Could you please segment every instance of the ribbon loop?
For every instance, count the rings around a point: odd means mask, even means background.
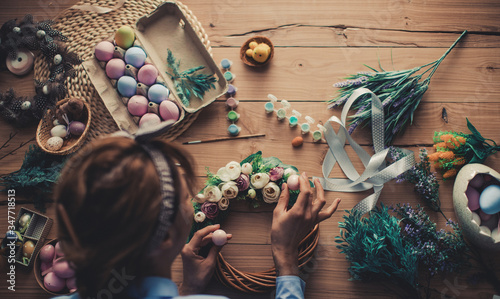
[[[326,127],[325,138],[329,146],[329,150],[326,154],[322,167],[323,178],[318,178],[323,186],[324,190],[330,191],[349,192],[358,192],[368,190],[373,188],[374,193],[365,198],[356,205],[353,209],[361,211],[363,214],[373,209],[376,205],[384,184],[410,169],[415,163],[414,155],[412,151],[404,149],[400,149],[404,156],[390,165],[386,167],[386,159],[389,149],[384,149],[384,113],[383,106],[377,95],[365,88],[359,88],[353,92],[345,104],[340,119],[334,115],[328,120],[325,126]],[[371,105],[372,137],[375,154],[372,156],[356,143],[348,133],[346,126],[347,115],[350,108],[356,100],[367,94],[371,95]],[[364,172],[360,175],[354,166],[345,150],[346,140],[351,146],[362,162],[365,168]],[[328,177],[337,163],[337,162],[348,179],[332,178]],[[332,126],[332,123],[337,123],[341,126],[336,134]]]

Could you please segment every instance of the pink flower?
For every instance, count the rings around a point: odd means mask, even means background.
[[[239,191],[244,191],[248,189],[250,185],[250,180],[248,175],[246,174],[241,174],[235,181]]]
[[[201,207],[201,211],[205,214],[207,218],[212,219],[216,218],[218,215],[219,211],[218,204],[216,203],[210,202],[206,201],[208,202],[203,203]]]
[[[270,170],[269,174],[271,182],[272,181],[276,181],[282,178],[284,173],[284,168],[282,167],[274,167],[274,168]]]

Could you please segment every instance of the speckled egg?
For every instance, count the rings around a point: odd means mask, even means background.
[[[118,80],[117,85],[118,92],[123,96],[126,97],[131,97],[135,95],[137,87],[137,83],[135,79],[129,76],[123,76]]]
[[[114,59],[109,60],[107,64],[106,65],[106,75],[111,79],[118,79],[124,75],[125,69],[125,63],[122,59],[116,58],[112,58]]]
[[[85,124],[79,121],[72,121],[69,126],[69,130],[72,135],[74,135],[78,136],[82,135],[85,130],[86,126]]]
[[[160,118],[157,114],[151,113],[145,113],[141,118],[139,122],[139,126],[141,127],[150,126],[156,125],[161,123],[161,119]]]
[[[61,278],[60,278],[53,272],[49,272],[44,278],[44,285],[46,289],[52,292],[58,292],[62,290],[66,285],[65,279]]]
[[[150,64],[146,64],[140,68],[137,75],[138,79],[138,81],[144,84],[149,86],[154,84],[155,83],[159,73],[156,67]]]
[[[46,143],[46,148],[50,151],[56,151],[62,148],[64,140],[60,137],[55,136],[48,139]]]
[[[139,68],[143,66],[145,62],[147,56],[145,51],[142,48],[138,47],[130,47],[125,53],[124,59],[127,64],[130,64],[137,68]]]
[[[67,136],[67,130],[66,126],[62,125],[56,125],[51,129],[50,133],[52,137],[59,137],[63,138]]]
[[[159,111],[160,115],[163,120],[173,120],[177,121],[179,118],[180,112],[178,106],[173,102],[169,100],[168,100],[160,102]]]
[[[25,257],[29,259],[31,259],[33,252],[35,248],[35,244],[30,240],[29,240],[25,242],[23,246],[23,257]]]
[[[148,93],[148,99],[153,102],[159,104],[168,98],[170,92],[164,85],[160,84],[154,84],[149,88]]]
[[[114,49],[114,45],[111,42],[107,41],[103,41],[99,43],[98,43],[95,48],[95,55],[98,60],[107,62],[113,58]]]
[[[148,106],[148,102],[147,98],[141,95],[135,95],[129,99],[127,106],[129,113],[135,116],[142,116],[147,113]]]

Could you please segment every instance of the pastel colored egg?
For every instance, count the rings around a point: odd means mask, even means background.
[[[61,247],[60,242],[57,242],[55,246],[54,245],[56,256],[59,257],[64,256],[64,252],[63,252]]]
[[[127,106],[129,113],[135,116],[142,116],[147,113],[148,106],[148,102],[147,98],[141,95],[133,95],[128,102]]]
[[[480,229],[480,233],[485,234],[483,235],[491,236],[491,232],[490,228],[489,228],[485,226],[481,226],[479,227]]]
[[[300,186],[299,177],[298,175],[291,175],[288,177],[287,184],[289,189],[292,190],[298,190]]]
[[[179,118],[180,112],[178,106],[173,102],[169,100],[165,101],[160,102],[159,111],[160,115],[163,120],[173,120],[177,121]]]
[[[48,244],[43,247],[42,248],[39,253],[39,256],[43,263],[44,262],[48,262],[52,261],[55,255],[55,249],[53,245],[49,244]]]
[[[217,230],[212,233],[212,239],[213,243],[217,246],[223,246],[227,241],[227,235],[225,231],[220,229]]]
[[[60,137],[56,136],[48,139],[46,143],[46,148],[51,151],[56,151],[62,148],[64,140]]]
[[[15,75],[21,76],[26,74],[30,72],[33,67],[34,63],[34,56],[32,52],[28,50],[18,50],[16,58],[11,58],[7,57],[6,61],[6,65],[9,71]]]
[[[115,43],[122,48],[126,49],[130,48],[133,44],[135,40],[135,35],[134,31],[130,26],[124,25],[119,28],[115,33]]]
[[[130,64],[137,68],[139,68],[143,66],[145,62],[147,56],[145,51],[142,48],[138,47],[130,47],[125,53],[124,59],[127,64]]]
[[[99,43],[98,43],[95,48],[95,55],[98,60],[107,62],[113,58],[114,48],[115,47],[111,42],[107,41],[103,41]]]
[[[483,186],[484,182],[485,182],[482,174],[477,174],[469,183],[469,185],[475,188],[479,188],[478,189]]]
[[[54,272],[50,272],[45,276],[44,281],[44,285],[46,289],[52,292],[58,292],[60,291],[66,286],[65,279],[61,278],[59,278]]]
[[[52,261],[48,262],[41,262],[40,267],[41,272],[45,272],[47,270],[52,267]]]
[[[74,135],[78,136],[82,135],[86,127],[86,125],[79,121],[72,121],[69,126],[69,130],[72,135]]]
[[[146,64],[139,69],[137,77],[138,77],[138,81],[144,84],[149,86],[154,84],[159,74],[157,68],[154,66],[150,64]]]
[[[69,278],[74,276],[75,275],[75,271],[71,268],[69,264],[64,258],[60,258],[55,261],[53,265],[53,270],[56,275],[61,278]]]
[[[479,200],[479,204],[482,210],[483,211],[487,214],[491,215],[500,212],[500,186],[496,185],[491,185],[486,188],[482,192]]]
[[[491,236],[495,241],[496,242],[500,242],[500,232],[499,228],[496,228],[492,230]]]
[[[33,252],[35,248],[33,241],[29,240],[25,242],[23,246],[23,256],[28,258],[29,260],[32,256]]]
[[[481,218],[477,213],[473,212],[472,213],[472,221],[476,222],[478,226],[481,225]]]
[[[148,93],[148,99],[153,102],[159,104],[168,98],[170,91],[164,85],[160,84],[154,84],[149,88]]]
[[[160,117],[156,114],[152,113],[145,113],[141,118],[139,122],[139,127],[152,126],[157,125],[161,123],[161,121]]]
[[[111,79],[118,79],[124,75],[125,69],[125,63],[122,59],[116,58],[112,58],[114,59],[109,60],[107,64],[106,65],[106,75]]]
[[[77,288],[76,283],[76,277],[71,277],[66,280],[66,285],[69,290],[75,289]]]
[[[67,130],[66,126],[62,125],[56,125],[51,129],[50,133],[52,137],[59,137],[63,138],[66,137],[67,134]]]
[[[131,97],[135,95],[137,87],[137,83],[135,79],[129,76],[123,76],[118,79],[117,86],[118,91],[122,96],[127,97]]]
[[[483,210],[479,210],[479,214],[481,221],[481,223],[489,221],[492,217],[494,215],[486,214]]]
[[[479,204],[479,192],[474,188],[470,186],[469,185],[466,191],[466,193],[465,191],[468,201],[468,206],[471,211],[475,211],[475,210],[479,209],[480,205]]]

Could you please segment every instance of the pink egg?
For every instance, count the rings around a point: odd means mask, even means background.
[[[471,181],[470,179],[469,185],[475,188],[479,188],[483,186],[484,182],[485,182],[482,174],[477,174]]]
[[[493,215],[487,214],[483,211],[481,209],[479,212],[480,219],[481,217],[482,223],[483,223],[491,219]]]
[[[156,81],[157,76],[158,78],[158,71],[156,67],[150,64],[146,64],[140,68],[137,75],[138,79],[138,81],[145,84],[149,86],[154,84]]]
[[[48,262],[53,260],[55,253],[55,249],[53,245],[49,244],[48,244],[41,248],[39,255],[42,262]]]
[[[64,255],[64,254],[61,248],[60,242],[57,242],[55,246],[55,252],[57,257],[65,256]]]
[[[71,277],[66,280],[66,284],[67,288],[71,290],[71,289],[75,289],[77,288],[76,283],[76,277]]]
[[[169,100],[167,100],[161,102],[159,108],[159,113],[163,120],[173,120],[177,121],[179,118],[180,112],[178,106],[173,102]]]
[[[41,273],[42,272],[43,272],[52,267],[52,263],[51,261],[49,262],[42,262],[40,266]]]
[[[99,43],[98,43],[95,48],[95,55],[98,60],[107,62],[113,58],[114,49],[114,45],[111,42],[107,41],[103,41]]]
[[[227,241],[227,235],[225,231],[220,229],[219,229],[214,232],[213,231],[212,239],[213,243],[217,246],[223,246]]]
[[[142,116],[147,113],[148,106],[148,102],[147,98],[141,95],[135,95],[130,98],[128,103],[127,106],[129,113],[135,116]]]
[[[292,190],[298,190],[300,186],[299,177],[298,175],[291,175],[288,177],[287,184],[289,189]]]
[[[468,206],[471,211],[472,211],[476,210],[480,208],[479,201],[480,194],[479,193],[476,189],[470,186],[469,185],[465,193],[468,199]]]
[[[111,79],[118,79],[124,75],[125,69],[125,63],[122,59],[116,58],[112,58],[114,59],[109,60],[107,64],[106,65],[106,72],[107,76]]]
[[[141,118],[139,122],[139,126],[141,127],[146,126],[152,126],[161,123],[161,119],[160,118],[157,114],[151,113],[145,113]]]
[[[66,286],[65,279],[61,278],[58,277],[54,272],[50,272],[45,276],[44,281],[44,285],[46,289],[52,292],[58,292],[62,290]]]
[[[73,277],[75,273],[73,269],[69,266],[68,262],[64,259],[58,259],[54,262],[53,267],[53,271],[58,277],[63,278],[68,278]]]

